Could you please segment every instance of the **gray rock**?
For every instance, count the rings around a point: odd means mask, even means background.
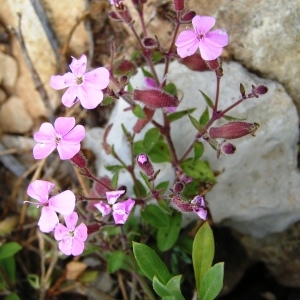
[[[233,156],[223,156],[218,160],[214,151],[208,145],[206,149],[204,158],[208,160],[213,170],[222,172],[217,178],[218,183],[206,196],[213,219],[217,223],[227,225],[242,232],[261,237],[271,232],[281,232],[294,222],[300,219],[300,193],[299,182],[300,178],[297,166],[298,115],[294,104],[281,85],[273,81],[262,79],[250,73],[238,63],[232,62],[224,65],[224,76],[221,82],[220,108],[225,108],[239,99],[239,84],[243,83],[247,91],[251,91],[251,84],[257,85],[263,84],[268,86],[269,91],[264,97],[249,99],[234,109],[229,115],[241,118],[247,118],[247,122],[258,122],[261,126],[255,137],[247,136],[234,141],[238,151]],[[171,66],[171,70],[168,79],[176,84],[178,89],[183,91],[184,96],[179,106],[178,110],[194,107],[198,108],[193,114],[197,119],[207,106],[199,92],[199,88],[213,99],[215,92],[215,76],[213,72],[198,73],[192,72],[185,67],[175,62]],[[121,126],[122,122],[129,131],[136,121],[131,112],[122,112],[128,105],[119,100],[108,122],[114,124],[108,138],[109,144],[114,144],[115,150],[125,162],[129,162],[130,152],[125,138],[122,133]],[[173,123],[171,130],[175,146],[179,157],[183,154],[185,149],[191,142],[197,132],[186,117],[177,122]],[[98,158],[98,175],[110,174],[103,166],[118,163],[112,158],[107,156],[103,150],[99,152],[101,146],[99,141],[94,151]],[[156,167],[162,170],[157,179],[160,182],[169,179],[172,183],[175,177],[171,165],[167,163]],[[142,87],[144,82],[140,71],[131,82],[134,87]],[[131,183],[128,173],[122,173],[120,177],[120,184],[124,184],[130,187]],[[155,117],[160,122],[161,112],[157,110]],[[141,139],[143,133],[136,136],[136,140]],[[162,66],[158,66],[158,70],[162,71]],[[129,187],[128,194],[133,191]],[[227,123],[222,120],[219,124]]]

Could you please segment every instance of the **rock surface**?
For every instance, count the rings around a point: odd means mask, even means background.
[[[220,107],[225,108],[231,104],[239,98],[239,84],[243,83],[247,91],[251,91],[251,84],[257,85],[263,84],[268,86],[269,92],[264,96],[258,99],[248,99],[229,114],[239,118],[246,118],[250,122],[258,122],[261,126],[255,137],[247,136],[235,141],[237,152],[231,156],[223,156],[220,160],[216,159],[216,154],[209,146],[206,150],[205,157],[210,163],[213,170],[222,171],[217,178],[218,183],[206,196],[215,223],[227,225],[241,232],[260,237],[272,232],[281,232],[294,222],[300,219],[300,191],[299,184],[300,176],[298,171],[296,158],[298,134],[298,118],[296,108],[282,86],[276,82],[262,79],[250,73],[239,64],[233,62],[224,65],[224,76],[221,83]],[[168,79],[175,82],[177,87],[183,91],[184,97],[177,110],[198,107],[193,114],[197,119],[206,106],[199,92],[199,88],[213,99],[215,91],[215,76],[213,72],[194,73],[178,63],[173,63]],[[114,123],[108,138],[108,143],[113,144],[117,153],[125,162],[129,160],[130,155],[125,138],[122,134],[121,127],[122,122],[129,131],[137,120],[130,112],[122,112],[127,105],[123,101],[119,101],[112,114],[109,123]],[[179,157],[195,136],[196,131],[187,118],[183,118],[178,122],[173,123],[172,135]],[[98,157],[98,175],[111,174],[103,168],[107,164],[116,164],[115,160],[105,155],[104,150],[99,152],[102,146],[98,135],[96,149],[92,149]],[[174,177],[169,163],[159,167],[163,172],[157,177],[158,181],[163,181],[167,178],[172,181]],[[140,72],[132,81],[133,87],[143,87],[143,78]],[[119,184],[131,185],[127,174],[121,174]],[[156,119],[160,120],[160,112],[156,112]],[[141,139],[141,135],[137,135],[136,140]],[[94,142],[89,141],[90,146]]]

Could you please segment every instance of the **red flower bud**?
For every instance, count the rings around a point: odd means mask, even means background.
[[[181,20],[180,20],[182,24],[186,24],[191,22],[194,17],[196,16],[196,12],[194,11],[187,11],[181,18]]]
[[[183,64],[193,71],[206,71],[210,70],[209,66],[207,64],[203,59],[199,53],[196,53],[192,55],[179,60],[179,62]]]
[[[128,60],[124,59],[126,60],[118,61],[114,64],[114,73],[117,75],[127,75],[129,73],[134,73],[136,72],[136,68],[134,64]]]
[[[87,166],[87,162],[85,157],[81,151],[76,154],[70,159],[72,163],[78,167],[79,168],[85,168]]]
[[[145,38],[142,41],[142,42],[145,47],[150,49],[157,48],[159,45],[157,41],[158,40],[156,40],[152,38],[147,38],[149,37]]]
[[[237,122],[231,122],[226,124],[219,127],[211,127],[209,130],[209,134],[212,139],[220,138],[229,139],[236,139],[244,136],[248,134],[255,136],[255,131],[259,128],[259,124],[255,123]]]
[[[219,145],[219,148],[217,152],[217,158],[219,158],[221,153],[228,154],[226,155],[231,155],[235,153],[236,149],[236,148],[233,144],[229,143],[226,143],[225,141]]]
[[[178,106],[179,102],[178,98],[175,96],[170,95],[163,91],[153,89],[145,90],[141,90],[136,89],[134,92],[133,96],[134,100],[140,101],[142,102],[147,106],[151,108],[155,108],[174,107]]]
[[[176,11],[180,11],[184,10],[185,0],[174,0],[174,4],[175,8]]]
[[[222,62],[220,58],[219,56],[219,58],[212,60],[208,61],[204,61],[206,62],[206,64],[210,70],[216,70],[222,67]]]
[[[151,162],[146,154],[139,154],[137,158],[137,162],[139,166],[142,170],[147,176],[152,176],[154,172],[154,170]]]
[[[256,87],[254,86],[252,86],[252,90],[253,94],[262,95],[267,93],[268,92],[268,88],[267,87],[263,85],[260,85]]]
[[[178,182],[176,182],[173,187],[173,191],[177,194],[180,193],[183,189],[184,188],[184,184],[180,181]]]

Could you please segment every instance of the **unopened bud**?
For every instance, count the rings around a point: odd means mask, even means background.
[[[219,127],[211,127],[209,130],[209,134],[212,139],[220,138],[229,139],[236,139],[244,136],[250,134],[255,137],[255,134],[256,130],[260,127],[259,124],[255,123],[237,122],[231,122],[226,124]]]
[[[128,60],[124,59],[126,60],[119,61],[114,64],[114,74],[119,75],[128,75],[126,74],[131,73],[135,72],[136,68],[134,64]]]
[[[72,163],[78,167],[79,168],[85,168],[87,166],[87,162],[85,157],[81,151],[80,151],[76,154],[70,159]]]
[[[195,53],[194,55],[188,56],[184,58],[180,59],[180,63],[184,64],[186,66],[190,69],[194,71],[206,71],[210,70],[209,66],[207,64],[203,59],[199,53]]]
[[[149,159],[149,158],[146,154],[142,153],[143,154],[138,155],[137,160],[137,162],[139,166],[142,170],[147,176],[152,176],[154,174],[154,170],[152,164]]]
[[[180,181],[178,182],[176,182],[173,187],[173,189],[174,193],[178,194],[179,193],[183,190],[184,186],[184,184]]]
[[[183,24],[185,24],[190,23],[195,16],[196,16],[196,12],[194,11],[187,11],[181,18],[180,22]]]
[[[210,70],[219,70],[217,69],[222,68],[222,61],[220,57],[217,58],[213,60],[206,61],[205,60],[206,64]]]
[[[99,231],[99,230],[101,227],[101,225],[96,223],[94,224],[90,224],[86,225],[87,227],[87,231],[88,235],[89,235],[98,231]]]
[[[156,40],[152,38],[147,38],[149,37],[145,38],[142,41],[142,42],[145,47],[150,49],[157,48],[159,45],[157,41],[158,40]]]
[[[262,85],[260,85],[256,87],[252,85],[252,90],[253,94],[258,95],[262,95],[267,93],[268,92],[268,88],[266,86]]]
[[[179,103],[178,97],[167,94],[166,92],[154,89],[144,90],[138,90],[137,88],[134,92],[133,96],[134,100],[140,101],[144,103],[147,106],[151,108],[156,108],[173,107],[177,107]]]
[[[236,149],[236,148],[233,144],[229,143],[223,142],[220,146],[217,152],[217,158],[219,158],[221,153],[228,154],[226,155],[231,155],[235,153]]]
[[[185,0],[174,0],[174,6],[176,11],[180,11],[184,10]]]

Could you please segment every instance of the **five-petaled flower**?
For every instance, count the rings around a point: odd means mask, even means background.
[[[215,18],[207,16],[197,16],[192,19],[193,29],[188,29],[180,33],[175,44],[177,47],[177,53],[182,59],[195,53],[198,48],[200,49],[200,54],[204,60],[213,60],[220,56],[222,52],[222,48],[228,44],[228,37],[227,33],[219,29],[211,31],[209,31],[215,24]]]
[[[72,58],[72,63],[69,65],[72,72],[68,72],[62,75],[51,76],[50,85],[53,88],[57,90],[68,88],[62,97],[62,102],[65,106],[70,107],[74,105],[78,101],[80,101],[82,106],[87,109],[91,109],[95,108],[98,104],[102,102],[103,98],[103,94],[102,90],[108,86],[109,82],[109,72],[106,68],[102,67],[97,68],[89,72],[85,73],[87,64],[87,57],[83,54],[80,59]]]
[[[132,209],[134,205],[135,201],[130,198],[128,200],[121,202],[115,203],[119,197],[123,194],[124,194],[125,190],[120,190],[116,191],[106,192],[106,194],[107,200],[109,204],[103,203],[103,200],[98,203],[93,205],[101,212],[102,216],[106,216],[112,212],[114,220],[116,224],[125,224]]]
[[[56,148],[58,152],[61,159],[64,160],[72,158],[75,154],[79,152],[80,148],[80,142],[84,139],[85,135],[85,128],[81,125],[75,125],[75,118],[71,117],[59,117],[54,121],[54,126],[50,123],[47,122],[42,124],[38,132],[34,133],[34,139],[39,143],[33,147],[33,155],[35,159],[42,159],[46,157]]]
[[[87,226],[83,223],[82,223],[76,227],[78,219],[78,213],[74,212],[69,215],[64,217],[66,226],[65,226],[60,223],[56,226],[54,234],[55,239],[59,241],[59,247],[60,251],[67,255],[71,255],[75,256],[79,255],[83,252],[84,248],[84,242],[87,238],[88,234],[87,233]]]
[[[75,205],[75,195],[69,190],[67,190],[54,196],[49,199],[49,194],[55,185],[51,182],[40,180],[36,180],[28,186],[27,193],[29,196],[38,201],[37,205],[42,206],[41,215],[39,220],[38,225],[41,231],[47,233],[53,230],[59,222],[56,212],[57,212],[63,215],[70,215],[74,211]],[[34,204],[33,202],[25,201]]]

